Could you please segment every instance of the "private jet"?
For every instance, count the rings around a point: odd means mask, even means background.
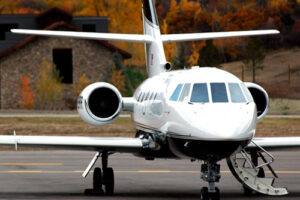
[[[232,74],[217,68],[197,66],[181,70],[171,70],[171,65],[166,59],[162,43],[173,42],[180,42],[249,36],[255,36],[279,34],[278,30],[265,30],[180,34],[161,34],[153,0],[142,0],[142,6],[144,34],[122,34],[35,30],[13,29],[13,33],[45,36],[78,38],[84,39],[118,41],[145,43],[146,63],[148,77],[136,90],[133,97],[123,97],[117,88],[109,83],[97,82],[86,87],[78,98],[77,105],[78,113],[85,122],[95,126],[102,126],[112,123],[119,115],[121,111],[129,111],[136,131],[136,138],[102,137],[27,136],[14,135],[10,136],[0,136],[0,144],[22,146],[55,148],[59,149],[84,150],[94,151],[95,155],[87,167],[82,176],[86,177],[94,166],[97,160],[101,159],[101,167],[94,168],[93,179],[93,188],[89,192],[103,191],[110,196],[114,193],[114,171],[108,164],[108,159],[111,154],[122,152],[131,153],[139,157],[149,160],[153,160],[157,158],[170,159],[186,159],[201,161],[201,178],[208,183],[208,187],[203,187],[199,195],[203,200],[212,199],[220,199],[220,190],[215,185],[221,177],[219,161],[225,158],[234,177],[240,182],[247,193],[254,192],[267,195],[288,195],[287,189],[273,187],[273,182],[277,176],[271,165],[275,158],[267,151],[271,150],[300,148],[300,137],[270,137],[259,138],[255,137],[256,124],[264,118],[268,112],[269,98],[267,92],[261,87],[255,83],[243,82]],[[265,177],[265,167],[273,173],[272,177]]]

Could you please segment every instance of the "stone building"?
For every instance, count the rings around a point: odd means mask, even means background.
[[[63,97],[64,101],[60,107],[65,110],[73,106],[67,105],[68,100],[74,100],[73,85],[84,73],[91,82],[104,81],[108,81],[113,64],[112,56],[117,52],[125,59],[130,58],[130,54],[105,41],[87,40],[67,38],[43,37],[39,36],[14,36],[9,32],[10,28],[26,28],[31,29],[38,28],[46,30],[90,31],[107,32],[107,19],[103,18],[87,17],[88,18],[81,17],[77,18],[57,8],[53,8],[41,14],[33,17],[33,15],[25,17],[21,15],[13,16],[15,19],[20,18],[15,23],[7,24],[9,20],[1,20],[2,18],[7,19],[7,16],[0,16],[0,46],[2,41],[2,47],[0,47],[0,100],[1,109],[18,109],[20,96],[18,89],[21,84],[20,80],[25,75],[30,78],[30,85],[35,93],[37,92],[36,88],[36,84],[39,79],[41,64],[44,60],[50,63],[54,63],[59,71],[64,85]],[[23,18],[27,20],[28,27],[21,26],[23,24],[18,24]],[[28,17],[34,21],[31,23]],[[39,104],[34,107],[39,108]],[[11,39],[15,37],[15,40]]]

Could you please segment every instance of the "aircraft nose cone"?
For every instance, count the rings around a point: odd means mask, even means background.
[[[256,118],[254,118],[253,113],[250,109],[244,109],[244,107],[236,105],[232,106],[226,107],[216,106],[204,112],[200,112],[197,114],[197,118],[194,122],[198,121],[197,128],[201,133],[207,137],[211,137],[211,139],[239,139],[252,137],[248,134],[254,134],[250,133],[255,125]]]

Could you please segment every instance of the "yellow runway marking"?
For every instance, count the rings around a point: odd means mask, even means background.
[[[182,174],[200,174],[200,171],[182,171],[162,170],[138,170],[128,171],[122,170],[118,171],[118,170],[114,172],[117,173],[124,174],[128,173],[129,174],[137,173],[144,174],[151,173],[155,173],[159,174],[161,173],[168,174],[166,173],[173,174],[177,174],[175,173]],[[52,174],[68,174],[73,173],[78,174],[83,173],[83,170],[79,170],[61,171],[53,171],[35,170],[10,170],[6,171],[0,171],[0,174],[12,173],[21,174],[35,173]],[[278,174],[300,174],[300,171],[274,171]],[[232,172],[228,171],[221,171],[222,174],[229,174]],[[267,174],[271,173],[270,171],[266,171]],[[90,172],[93,173],[93,171]]]
[[[0,166],[59,166],[63,165],[63,163],[0,163]]]

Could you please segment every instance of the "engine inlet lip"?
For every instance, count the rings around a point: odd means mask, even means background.
[[[116,118],[119,114],[122,108],[122,97],[120,95],[118,90],[113,87],[109,86],[111,85],[108,85],[97,88],[95,88],[89,92],[91,94],[96,90],[102,88],[110,89],[115,93],[119,100],[119,104],[118,107],[114,113],[110,116],[105,118],[101,118],[95,115],[90,109],[89,103],[88,103],[90,99],[90,95],[89,96],[84,102],[84,106],[87,111],[88,114],[96,121],[103,122],[112,120]]]

